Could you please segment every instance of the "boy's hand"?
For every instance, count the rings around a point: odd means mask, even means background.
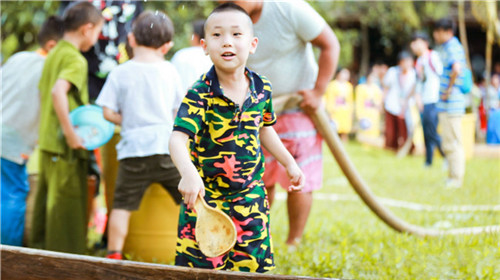
[[[68,145],[71,149],[86,149],[84,145],[83,146],[83,141],[81,137],[73,130],[72,129],[65,137],[66,141]]]
[[[200,176],[196,173],[191,176],[183,176],[179,183],[178,190],[182,195],[185,203],[189,209],[193,209],[197,198],[199,193],[203,196],[205,195],[205,191],[204,184]]]
[[[305,181],[305,176],[301,170],[295,162],[291,164],[286,168],[288,176],[292,185],[288,187],[288,191],[291,192],[296,192],[300,191],[304,187]]]

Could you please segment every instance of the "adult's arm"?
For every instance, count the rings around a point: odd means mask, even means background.
[[[318,109],[321,103],[321,99],[325,91],[328,84],[332,79],[337,67],[340,50],[340,44],[333,30],[326,24],[321,33],[315,38],[311,42],[312,45],[320,49],[320,53],[318,63],[319,71],[318,69],[318,74],[314,89],[310,90],[303,90],[298,92],[305,98],[301,106],[307,111],[314,111]]]

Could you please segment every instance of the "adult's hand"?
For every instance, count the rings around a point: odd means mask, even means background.
[[[302,90],[297,92],[303,97],[303,100],[300,105],[303,110],[308,114],[312,114],[316,112],[321,105],[323,93],[316,90]]]

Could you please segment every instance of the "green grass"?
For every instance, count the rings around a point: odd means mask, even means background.
[[[275,247],[276,274],[300,275],[304,276],[367,279],[500,279],[500,234],[465,236],[450,236],[422,238],[406,234],[398,233],[382,223],[359,199],[352,201],[341,201],[315,200],[302,242],[294,252],[284,244],[288,230],[288,226],[285,201],[278,199],[272,207],[271,216],[272,233]],[[442,161],[438,156],[433,167],[429,169],[423,168],[423,158],[419,155],[398,160],[393,153],[349,142],[346,146],[347,151],[359,172],[377,196],[411,202],[437,206],[446,205],[500,205],[500,159],[471,159],[467,163],[464,185],[461,189],[445,189],[444,184],[446,173],[441,169]],[[452,228],[494,225],[500,225],[500,211],[465,212],[421,211],[392,207],[391,210],[399,217],[413,224],[432,228],[444,223]],[[329,151],[325,147],[324,170],[324,187],[316,193],[355,194],[345,179]]]

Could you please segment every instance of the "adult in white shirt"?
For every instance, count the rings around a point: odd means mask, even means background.
[[[411,123],[411,118],[410,113],[406,106],[403,106],[406,98],[414,88],[416,80],[416,74],[413,65],[413,58],[411,54],[403,50],[398,56],[398,65],[389,68],[383,80],[384,91],[385,127],[385,147],[394,150],[398,150],[405,142],[408,136],[408,123]]]
[[[426,33],[420,32],[416,32],[412,37],[410,47],[412,51],[418,58],[416,64],[417,81],[414,93],[419,95],[423,104],[422,113],[422,124],[424,135],[424,139],[426,151],[425,158],[425,166],[431,166],[433,160],[434,148],[438,148],[439,153],[444,157],[444,153],[441,146],[441,139],[437,131],[438,119],[438,111],[436,105],[439,100],[440,76],[443,72],[443,66],[439,54],[435,51],[429,49],[429,38]],[[409,98],[414,94],[412,93],[407,97],[405,104],[407,106]]]
[[[197,20],[192,23],[193,31],[190,43],[191,43],[191,47],[184,48],[176,52],[171,61],[176,68],[181,80],[182,89],[186,92],[200,77],[203,74],[209,71],[212,65],[212,62],[209,56],[205,54],[199,41],[204,38],[204,20]]]
[[[234,1],[249,13],[254,25],[255,36],[259,39],[259,45],[255,54],[250,55],[247,64],[250,69],[268,78],[272,83],[274,105],[278,97],[286,97],[298,93],[304,98],[299,107],[283,112],[279,115],[274,128],[287,148],[292,154],[306,176],[306,182],[302,192],[288,192],[287,200],[290,229],[286,243],[292,245],[300,242],[312,204],[312,191],[320,188],[322,183],[322,140],[306,112],[312,113],[319,108],[328,83],[332,78],[337,65],[340,48],[337,38],[326,22],[309,4],[302,0],[294,1],[258,1]],[[290,185],[284,168],[266,152],[266,171],[263,179],[267,189],[270,202],[274,200],[275,184],[279,183],[286,190]],[[319,48],[319,60],[316,62],[312,46]]]

